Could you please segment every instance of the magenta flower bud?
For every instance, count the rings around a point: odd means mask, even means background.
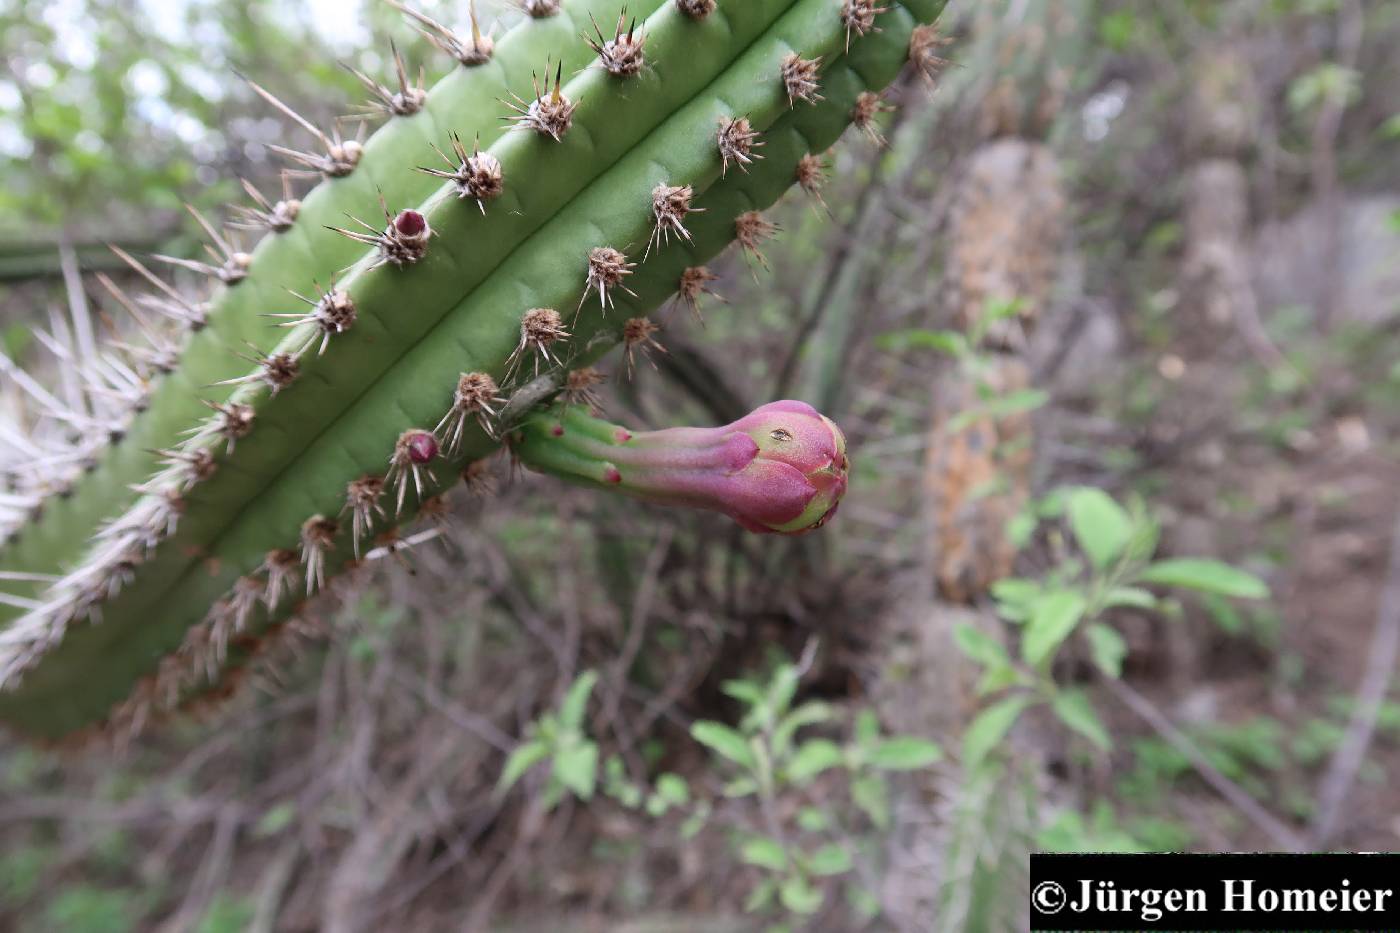
[[[767,404],[728,426],[713,428],[677,428],[635,433],[592,417],[580,406],[568,406],[532,417],[512,438],[516,456],[528,467],[575,482],[619,490],[648,501],[711,510],[727,514],[750,532],[800,534],[819,528],[834,514],[847,486],[849,466],[843,434],[835,424],[804,402],[781,401]]]
[[[418,431],[412,433],[407,439],[405,445],[410,460],[415,464],[424,465],[429,463],[437,456],[439,449],[438,441],[432,433],[425,431]]]
[[[406,238],[415,238],[422,235],[427,230],[427,221],[423,214],[415,210],[407,209],[400,212],[394,220],[394,226],[398,234]]]

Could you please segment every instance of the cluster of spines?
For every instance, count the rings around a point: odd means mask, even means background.
[[[0,422],[0,437],[16,455],[10,463],[0,463],[0,477],[10,489],[0,494],[0,544],[12,532],[40,516],[48,496],[67,497],[82,474],[94,468],[106,446],[121,441],[132,419],[147,408],[154,383],[177,366],[182,345],[181,332],[202,329],[208,312],[205,304],[188,300],[123,249],[113,250],[142,277],[157,285],[160,293],[132,299],[109,277],[100,273],[97,280],[131,319],[138,343],[98,339],[88,298],[68,252],[63,262],[70,298],[70,317],[51,314],[49,330],[35,329],[35,339],[53,355],[64,378],[61,387],[53,393],[1,353],[0,371],[34,410],[34,421],[43,431]],[[219,264],[193,263],[230,283],[237,283],[248,259],[224,237],[216,234]],[[196,210],[190,212],[204,228],[214,229]]]
[[[491,60],[495,47],[492,31],[483,33],[477,15],[475,0],[469,2],[470,33],[468,37],[460,36],[447,26],[427,15],[394,0],[386,0],[390,5],[413,20],[417,31],[432,45],[451,56],[464,66],[469,67],[479,66]]]
[[[411,483],[417,500],[425,500],[423,473],[439,453],[439,433],[446,431],[449,449],[456,448],[466,418],[477,417],[487,434],[494,436],[494,407],[505,401],[489,374],[463,374],[448,412],[435,430],[411,429],[398,438],[385,477],[365,476],[347,489],[346,510],[351,513],[356,556],[376,517],[384,517],[378,498],[391,487],[400,513]],[[298,554],[308,596],[324,586],[324,559],[343,529],[339,520],[318,515],[306,520],[297,551],[273,551],[284,559],[265,565],[265,582],[243,576],[205,622],[217,646],[227,643],[218,633],[239,633],[260,601],[249,594],[262,593],[269,610],[277,607],[293,572],[285,567],[287,554]],[[557,311],[537,307],[522,315],[520,341],[507,366],[508,380],[516,376],[527,357],[533,357],[533,372],[567,365],[554,348],[571,336]],[[431,234],[423,214],[409,209],[391,217],[386,209],[384,231],[341,231],[376,248],[379,262],[407,265],[420,259]],[[598,246],[589,253],[580,304],[595,290],[604,309],[611,305],[609,290],[626,289],[622,282],[636,267],[621,250]],[[554,88],[536,89],[535,102],[518,109],[521,124],[558,139],[566,131],[571,104],[562,93],[560,72],[556,70]],[[690,239],[683,222],[694,194],[688,186],[659,185],[652,193],[655,241],[664,242],[670,233]],[[724,169],[751,165],[763,140],[744,117],[722,121],[714,140]],[[251,429],[253,413],[247,406],[211,404],[216,413],[198,436],[218,435],[230,446]],[[815,62],[792,57],[784,62],[781,77],[791,103],[819,100]],[[622,339],[629,372],[637,355],[661,348],[654,336],[658,327],[646,317],[634,317],[623,323]],[[478,148],[471,157],[455,138],[456,169],[452,174],[426,169],[459,185],[459,196],[487,200],[476,186],[482,167],[471,162],[483,155]],[[744,250],[762,262],[757,245],[777,229],[755,210],[738,216],[733,234]],[[167,508],[148,506],[140,525],[149,548],[171,532],[179,513],[178,498],[167,497]],[[295,379],[296,355],[276,354],[256,358],[260,371],[246,380],[263,379],[275,390]],[[168,458],[167,470],[180,472],[186,485],[213,469],[205,447],[196,454],[181,452]],[[702,266],[687,268],[677,286],[677,298],[693,308],[715,277]],[[313,313],[295,318],[291,324],[318,324],[322,351],[334,330],[326,327],[325,308],[335,309],[334,289],[312,303]],[[792,179],[811,194],[819,188],[820,157],[808,153]],[[589,398],[597,374],[583,367],[577,379],[570,375],[565,397]],[[141,558],[122,555],[128,575]],[[616,75],[604,48],[599,49],[605,68]],[[693,16],[696,5],[679,0],[678,5]],[[554,119],[554,131],[535,124]],[[500,179],[500,165],[484,174]],[[843,23],[852,3],[843,4]],[[613,43],[625,36],[620,25]],[[164,535],[152,530],[164,522]],[[287,379],[270,376],[274,368]],[[643,39],[635,39],[639,57]],[[866,104],[863,96],[855,118]],[[639,35],[630,26],[626,36]],[[347,318],[353,324],[353,304]]]

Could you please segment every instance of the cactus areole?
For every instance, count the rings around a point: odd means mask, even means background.
[[[580,484],[616,490],[649,502],[709,510],[727,514],[750,532],[800,535],[822,527],[834,514],[846,490],[849,467],[844,436],[837,425],[801,401],[778,401],[763,406],[736,422],[717,428],[678,427],[638,434],[600,420],[578,406],[567,406],[531,417],[511,438],[512,451],[526,467]]]
[[[396,81],[362,75],[382,124],[372,135],[353,126],[317,127],[256,84],[257,106],[287,119],[287,144],[273,149],[318,182],[305,192],[284,181],[280,198],[248,190],[253,205],[235,213],[262,238],[246,252],[195,210],[218,262],[156,257],[209,277],[208,296],[184,295],[129,253],[117,253],[155,293],[130,299],[105,280],[123,308],[151,309],[181,328],[178,342],[149,348],[138,391],[123,393],[112,431],[86,432],[56,459],[72,467],[51,471],[0,457],[0,724],[34,737],[131,736],[163,714],[212,699],[311,629],[309,600],[376,556],[404,555],[416,520],[446,521],[443,496],[464,480],[469,491],[491,487],[485,460],[507,441],[530,467],[651,501],[721,511],[753,531],[799,535],[829,520],[845,490],[848,467],[840,430],[802,402],[775,402],[730,425],[632,434],[588,416],[601,356],[618,351],[617,377],[645,376],[647,353],[664,353],[652,313],[671,300],[698,314],[719,281],[706,265],[738,241],[757,267],[763,241],[781,231],[762,214],[793,186],[819,192],[826,151],[854,121],[880,112],[880,93],[909,65],[926,77],[941,0],[520,0],[527,16],[499,38],[455,32],[395,2],[450,57],[446,77],[421,91],[395,52]],[[61,402],[22,372],[17,381],[38,403],[16,428],[36,433]],[[558,396],[568,407],[540,412],[533,405]],[[537,396],[527,390],[541,378],[555,389]],[[89,404],[107,414],[109,392]]]

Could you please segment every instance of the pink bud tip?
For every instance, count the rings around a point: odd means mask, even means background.
[[[438,455],[439,447],[436,437],[431,432],[421,431],[412,435],[407,442],[407,449],[411,460],[416,464],[422,465],[430,462]]]
[[[614,433],[614,438],[617,443],[626,443],[630,441],[633,435],[625,429],[620,428]]]
[[[394,224],[395,228],[400,235],[407,237],[415,237],[421,235],[427,228],[427,221],[423,214],[415,210],[404,210],[396,217]]]
[[[564,428],[561,423],[552,426],[550,430],[551,435],[555,437],[562,437],[565,432]]]
[[[622,481],[622,476],[619,470],[614,466],[605,467],[604,476],[605,481],[610,484],[620,484]]]

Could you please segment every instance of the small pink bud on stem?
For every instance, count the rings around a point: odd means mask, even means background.
[[[407,238],[415,238],[421,236],[427,229],[427,221],[423,214],[415,210],[402,210],[394,220],[394,226],[400,235]]]
[[[431,463],[437,456],[439,445],[434,435],[426,431],[419,431],[411,434],[406,443],[407,452],[413,463],[421,465]]]
[[[810,406],[800,401],[780,401],[766,404],[738,421],[716,428],[678,428],[636,433],[596,418],[578,406],[561,406],[530,418],[511,438],[515,455],[526,467],[580,484],[615,489],[650,502],[711,510],[727,514],[748,530],[761,533],[802,534],[822,526],[833,516],[846,489],[849,465],[841,429]]]

